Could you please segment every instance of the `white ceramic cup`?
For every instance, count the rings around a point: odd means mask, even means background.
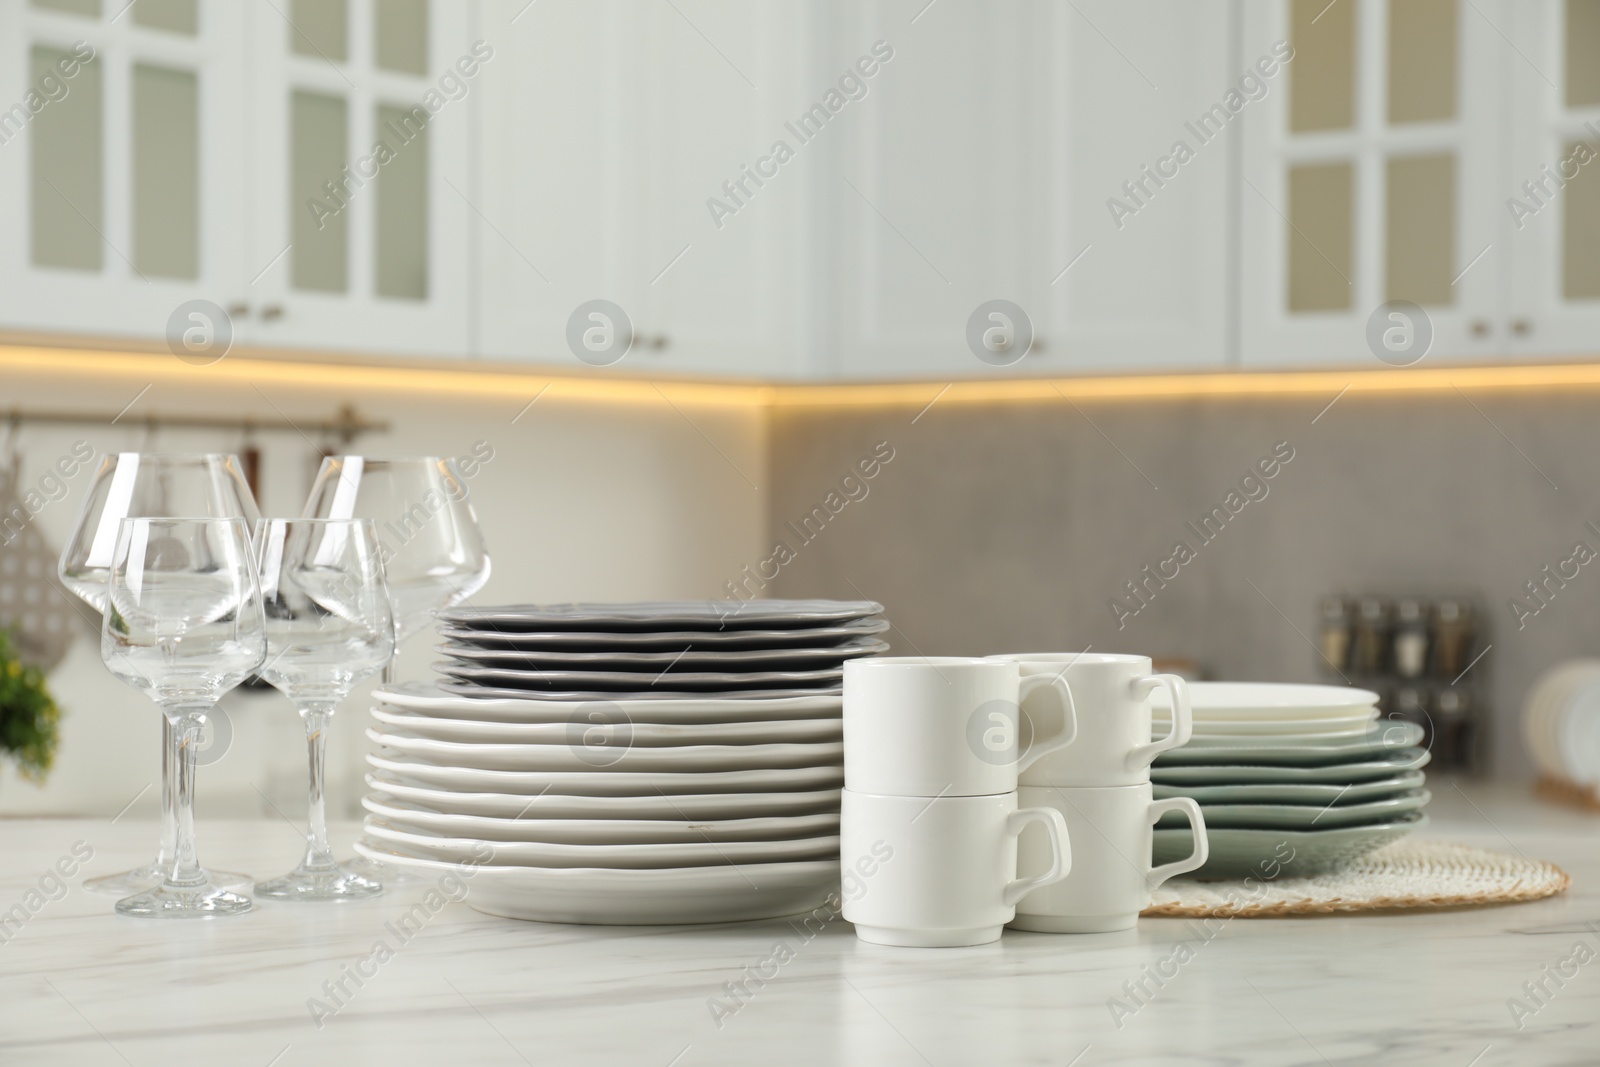
[[[1065,680],[1044,676],[1023,679],[1018,664],[992,659],[964,657],[874,657],[846,662],[844,670],[843,727],[845,750],[845,787],[861,793],[922,797],[995,795],[1016,790],[1020,771],[1047,754],[1071,744],[1077,729],[1072,693]],[[1047,703],[1039,691],[1050,690],[1061,726],[1047,736],[1034,736],[1026,751],[1021,751],[1023,727],[1022,702],[1030,698],[1041,707]]]
[[[1055,807],[1019,808],[1017,791],[987,796],[917,797],[863,794],[846,788],[841,801],[841,863],[855,871],[858,857],[872,857],[870,876],[862,876],[844,896],[842,916],[855,925],[859,939],[877,944],[916,947],[950,947],[983,944],[997,940],[1023,895],[1066,878],[1072,864],[1065,820]],[[1037,875],[1018,878],[1018,835],[1030,821],[1044,825],[1041,846],[1035,850]]]
[[[1186,744],[1192,736],[1192,717],[1187,683],[1176,675],[1152,673],[1152,661],[1146,656],[1091,653],[1025,653],[991,657],[1019,664],[1024,683],[1036,677],[1061,678],[1069,685],[1076,713],[1075,740],[1068,746],[1052,752],[1025,769],[1018,782],[1024,785],[1108,786],[1149,782],[1149,766],[1160,752]],[[1173,726],[1159,739],[1152,741],[1152,709],[1149,697],[1156,688],[1166,689],[1175,712]],[[1051,721],[1046,702],[1024,700],[1024,708],[1035,727]]]
[[[1065,933],[1096,933],[1133,928],[1141,911],[1150,904],[1152,890],[1170,878],[1202,866],[1210,855],[1202,810],[1192,798],[1182,797],[1153,801],[1150,783],[1137,785],[1104,787],[1023,786],[1019,791],[1021,802],[1036,807],[1050,807],[1063,814],[1076,858],[1066,879],[1034,890],[1019,902],[1012,927],[1023,930]],[[1194,852],[1186,859],[1152,868],[1153,823],[1169,810],[1186,814],[1195,840]],[[1019,864],[1024,868],[1045,862],[1053,844],[1030,833],[1019,842]]]

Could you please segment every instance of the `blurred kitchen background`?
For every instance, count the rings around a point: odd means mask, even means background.
[[[1600,550],[1600,165],[1600,0],[769,0],[0,0],[0,422],[17,465],[0,559],[0,625],[19,618],[29,565],[65,538],[94,465],[60,463],[79,449],[257,453],[262,513],[298,514],[323,453],[483,455],[469,487],[494,563],[480,602],[779,596],[871,597],[886,603],[899,654],[1089,649],[1147,653],[1200,677],[1366,683],[1439,734],[1440,764],[1507,779],[1533,775],[1516,720],[1532,681],[1554,663],[1600,649],[1600,575],[1577,546]],[[48,679],[63,713],[59,759],[42,787],[0,769],[0,813],[115,814],[157,776],[157,711],[104,670],[88,609],[65,595],[77,641]],[[200,780],[207,814],[293,812],[304,792],[300,721],[275,690],[230,694],[220,751]],[[360,792],[365,702],[343,707],[331,795],[348,814]],[[400,677],[427,677],[432,640],[407,645]]]

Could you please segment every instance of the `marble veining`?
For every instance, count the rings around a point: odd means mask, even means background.
[[[1600,958],[1559,983],[1546,977],[1536,1010],[1515,1016],[1508,1003],[1560,966],[1580,940],[1600,951],[1600,819],[1537,806],[1520,790],[1438,785],[1430,835],[1554,860],[1575,877],[1567,895],[1530,904],[1442,913],[1229,921],[1209,935],[1186,919],[1144,919],[1136,930],[1088,937],[1008,933],[999,944],[959,950],[896,950],[859,943],[841,918],[814,935],[786,921],[694,928],[556,927],[491,918],[449,900],[414,927],[396,924],[436,886],[430,879],[397,886],[379,900],[325,906],[262,902],[250,916],[198,923],[143,921],[113,915],[110,899],[83,892],[77,882],[145,858],[154,826],[126,820],[15,820],[0,822],[0,913],[22,905],[28,921],[0,927],[0,1064],[236,1064],[287,1067],[303,1064],[740,1064],[983,1065],[1210,1064],[1215,1065],[1442,1064],[1454,1067],[1600,1062]],[[202,857],[214,865],[269,874],[291,865],[300,845],[292,829],[275,821],[202,823]],[[94,854],[65,877],[48,872],[80,842]]]

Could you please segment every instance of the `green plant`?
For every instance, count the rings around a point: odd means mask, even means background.
[[[0,630],[0,753],[8,754],[16,761],[21,777],[37,782],[42,781],[54,762],[59,736],[60,711],[46,685],[44,672],[23,664],[18,658],[8,633]]]

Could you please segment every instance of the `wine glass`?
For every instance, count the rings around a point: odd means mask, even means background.
[[[487,583],[491,563],[464,481],[453,460],[432,457],[382,458],[339,456],[324,459],[303,514],[309,518],[370,519],[374,525],[396,628],[396,648],[428,623],[434,611],[463,601]],[[384,683],[394,682],[393,659],[384,669]]]
[[[265,623],[248,528],[236,518],[132,518],[121,521],[110,561],[102,629],[101,656],[113,674],[157,702],[179,743],[177,763],[167,766],[163,786],[177,821],[172,861],[159,885],[116,902],[118,913],[143,917],[196,917],[247,912],[253,906],[249,897],[217,883],[197,862],[193,808],[196,755],[205,720],[220,697],[261,667],[266,655]]]
[[[120,521],[129,517],[194,516],[242,518],[251,527],[260,516],[237,457],[221,454],[157,454],[123,453],[103,456],[57,565],[62,584],[102,614]],[[177,819],[166,793],[162,795],[160,848],[154,863],[116,874],[84,880],[84,889],[124,896],[160,883],[173,863]],[[167,778],[177,765],[181,740],[173,733],[170,722],[163,716],[162,776]],[[212,877],[222,883],[247,886],[252,879],[242,874],[212,871]]]
[[[294,703],[306,726],[310,773],[308,846],[303,860],[288,876],[255,884],[257,896],[297,900],[338,900],[372,896],[382,892],[382,883],[337,864],[328,843],[324,791],[325,742],[331,715],[356,682],[380,670],[391,661],[395,642],[393,622],[376,535],[370,520],[268,519],[256,526],[257,558],[266,620],[267,660],[259,673]]]
[[[490,562],[464,480],[454,460],[431,457],[388,458],[341,456],[324,458],[303,513],[307,518],[370,519],[374,524],[396,631],[395,648],[426,626],[435,610],[459,603],[477,591],[489,580]],[[404,882],[413,875],[404,869],[366,859],[350,862],[349,868],[377,881]],[[392,655],[381,676],[385,686],[395,683],[395,659]]]

